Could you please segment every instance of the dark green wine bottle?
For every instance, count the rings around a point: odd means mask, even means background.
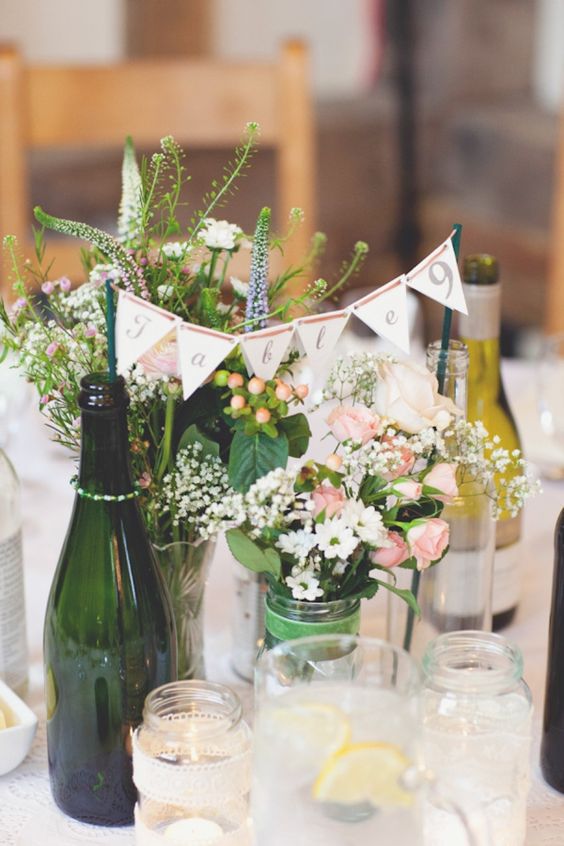
[[[176,678],[176,639],[170,601],[156,562],[134,491],[129,461],[126,409],[128,400],[122,377],[111,383],[106,374],[93,374],[83,378],[79,402],[82,412],[81,456],[77,493],[69,527],[48,600],[44,634],[44,649],[49,770],[53,797],[64,814],[97,825],[122,825],[132,823],[136,793],[132,782],[131,731],[141,722],[144,699],[152,689]]]

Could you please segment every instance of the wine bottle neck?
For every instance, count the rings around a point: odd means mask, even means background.
[[[499,338],[501,313],[501,287],[500,283],[483,286],[472,284],[464,283],[463,288],[468,310],[468,315],[461,315],[459,325],[460,336],[465,340],[490,340]]]
[[[93,493],[116,495],[131,492],[133,484],[129,459],[129,447],[126,412],[124,408],[94,412],[83,411],[82,418],[81,453],[79,475],[79,483],[81,487]]]

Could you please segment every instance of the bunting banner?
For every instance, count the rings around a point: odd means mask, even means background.
[[[116,321],[117,364],[119,373],[124,373],[137,361],[148,371],[182,376],[184,399],[192,395],[209,377],[230,352],[239,344],[249,374],[268,380],[274,377],[293,340],[313,365],[321,364],[329,358],[352,314],[380,336],[393,343],[405,353],[409,353],[409,331],[407,293],[408,286],[454,310],[467,314],[462,284],[451,239],[452,235],[407,274],[399,276],[353,303],[345,309],[298,318],[291,322],[256,331],[232,335],[183,321],[179,317],[132,294],[115,288],[119,294]]]
[[[263,379],[268,380],[273,378],[291,342],[294,332],[294,327],[292,323],[242,334],[238,338],[249,375],[255,375]]]
[[[119,295],[116,319],[116,342],[117,368],[120,375],[125,372],[149,350],[169,333],[174,326],[182,322],[180,318],[171,313],[129,293],[120,290]]]
[[[238,344],[238,336],[225,334],[208,328],[182,322],[177,328],[178,357],[183,387],[183,396],[185,400],[201,386],[228,354]]]
[[[297,338],[304,353],[312,364],[325,360],[331,355],[350,317],[350,313],[347,309],[318,315],[314,315],[296,319],[294,323]]]
[[[406,279],[403,275],[393,280],[357,301],[350,308],[351,312],[373,331],[380,336],[393,343],[408,355],[410,347],[406,283]]]
[[[456,256],[450,236],[445,242],[407,274],[406,278],[408,286],[447,307],[467,315],[467,308]]]

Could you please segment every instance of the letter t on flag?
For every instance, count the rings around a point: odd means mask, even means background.
[[[237,344],[238,340],[233,336],[195,325],[182,322],[177,329],[179,360],[183,386],[183,396],[185,400],[195,392]]]
[[[176,323],[180,323],[180,318],[127,292],[120,290],[116,318],[116,337],[118,372],[122,374],[145,353],[169,333]]]
[[[377,334],[393,343],[406,353],[409,353],[410,346],[407,301],[407,294],[405,282],[405,276],[400,276],[357,301],[350,308],[351,312]]]

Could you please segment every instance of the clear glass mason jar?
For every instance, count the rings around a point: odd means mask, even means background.
[[[443,510],[440,516],[449,524],[449,548],[445,557],[420,575],[398,568],[394,571],[398,587],[411,589],[416,592],[422,615],[418,620],[406,605],[390,594],[388,600],[388,638],[420,658],[429,641],[440,633],[466,629],[490,631],[492,624],[492,585],[495,548],[495,523],[492,510],[493,486],[490,481],[487,485],[459,473],[457,480],[458,494]],[[466,411],[468,358],[468,350],[462,342],[451,339],[447,356],[443,394],[453,400],[464,416]],[[426,366],[436,374],[441,352],[440,341],[428,345]]]
[[[425,762],[451,790],[456,799],[467,806],[480,805],[486,817],[490,842],[496,846],[522,846],[525,842],[527,793],[529,788],[532,703],[530,690],[522,678],[523,664],[521,652],[516,646],[500,635],[476,631],[461,631],[441,635],[429,644],[422,661],[425,685],[423,703]],[[451,846],[465,843],[459,820],[446,809],[430,808],[426,820],[429,846],[447,843]]]
[[[446,361],[444,383],[440,393],[444,396],[449,397],[466,417],[467,407],[467,392],[469,357],[468,348],[461,340],[450,339]],[[428,344],[426,355],[426,364],[429,371],[437,374],[441,357],[443,356],[440,339]]]
[[[354,596],[327,602],[311,602],[296,600],[280,595],[269,589],[266,598],[265,631],[265,648],[270,649],[280,642],[313,635],[346,634],[357,635],[360,627],[360,599]]]
[[[205,846],[247,846],[250,842],[249,817],[249,802],[251,763],[251,732],[242,718],[242,708],[238,696],[225,685],[199,681],[180,681],[157,688],[146,698],[142,724],[133,735],[133,779],[140,796],[135,811],[136,846],[153,846],[190,843]]]

